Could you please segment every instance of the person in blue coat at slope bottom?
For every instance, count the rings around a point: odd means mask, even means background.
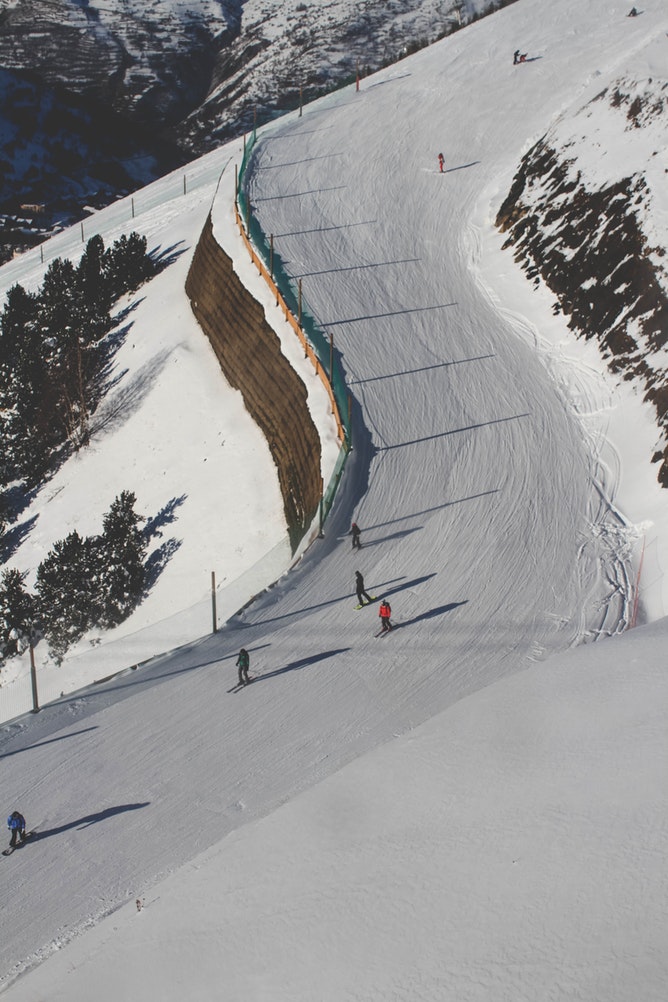
[[[11,832],[10,847],[15,847],[18,839],[23,843],[26,839],[26,823],[25,818],[16,810],[8,817],[7,824]]]

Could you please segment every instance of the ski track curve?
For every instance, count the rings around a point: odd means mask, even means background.
[[[152,664],[45,709],[38,718],[0,729],[4,801],[20,804],[30,824],[40,817],[36,841],[2,862],[1,986],[204,849],[380,744],[417,725],[464,696],[553,652],[618,628],[628,606],[629,578],[623,538],[608,529],[615,472],[595,483],[592,445],[542,360],[479,288],[466,230],[483,192],[509,167],[493,151],[522,147],[545,128],[564,92],[563,74],[572,61],[571,46],[595,50],[595,33],[580,22],[568,48],[532,65],[532,102],[516,100],[517,77],[500,84],[493,43],[469,59],[480,24],[449,39],[448,60],[423,78],[388,70],[356,94],[352,89],[329,97],[266,132],[253,161],[249,188],[254,211],[294,277],[303,279],[305,296],[341,353],[362,428],[326,532],[294,570],[217,633]],[[442,177],[428,169],[438,150],[431,127],[437,109],[468,107],[471,77],[504,114],[459,115],[445,154],[452,171]],[[359,566],[372,593],[391,599],[397,630],[377,639],[377,608],[354,611],[354,572]],[[254,684],[245,692],[228,694],[240,645],[250,650]],[[353,555],[347,531],[353,516],[362,527],[363,549]],[[368,487],[358,497],[368,458]]]

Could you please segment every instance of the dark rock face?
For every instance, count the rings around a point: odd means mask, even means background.
[[[664,444],[652,459],[660,461],[659,482],[668,487],[668,384],[657,356],[668,340],[668,296],[663,247],[652,246],[645,221],[652,207],[645,173],[637,172],[596,188],[578,167],[577,150],[559,147],[545,137],[524,155],[510,190],[497,215],[496,224],[507,236],[504,246],[513,248],[515,259],[537,286],[542,280],[556,298],[555,311],[567,315],[569,328],[580,337],[596,340],[611,371],[638,384],[655,409]],[[660,93],[644,100],[618,89],[597,96],[625,113],[625,130],[641,128],[641,123],[665,112],[668,99]]]
[[[46,87],[25,73],[0,70],[0,262],[9,258],[14,250],[23,250],[40,242],[57,228],[80,219],[83,205],[98,208],[144,185],[186,162],[179,148],[146,129],[139,129],[97,102]]]

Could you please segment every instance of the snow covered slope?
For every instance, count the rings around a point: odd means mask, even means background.
[[[668,849],[666,789],[668,681],[664,666],[668,621],[562,655],[476,693],[429,722],[357,760],[262,819],[240,828],[155,886],[125,883],[130,902],[62,948],[31,974],[15,982],[5,996],[14,1002],[89,1002],[92,985],[98,1002],[135,998],[203,1002],[213,999],[283,1002],[515,1002],[519,999],[600,1002],[663,1002],[668,974],[665,859]],[[92,817],[76,841],[90,841],[106,825],[105,867],[116,867],[134,848],[124,836],[122,817]],[[76,837],[67,833],[21,850],[1,872],[16,891],[49,843]],[[256,711],[254,689],[237,713],[248,720]],[[62,876],[61,849],[54,849],[52,879]],[[199,822],[214,804],[191,803]],[[94,899],[97,884],[90,877],[84,915]],[[256,762],[256,745],[248,753],[249,773]]]
[[[622,70],[627,46],[625,12],[603,0],[555,5],[526,0],[344,93],[331,96],[266,132],[253,167],[251,194],[255,210],[342,354],[354,400],[355,448],[342,495],[324,537],[293,572],[214,637],[3,729],[6,807],[20,806],[42,836],[4,862],[0,957],[10,998],[83,998],[94,982],[103,1001],[138,992],[170,1001],[183,996],[305,1000],[543,998],[657,1002],[667,974],[662,906],[665,889],[665,623],[563,654],[573,643],[622,628],[633,604],[633,546],[641,531],[616,507],[652,422],[625,390],[610,386],[609,409],[621,411],[636,438],[611,477],[568,397],[576,380],[555,382],[543,349],[541,317],[557,321],[507,257],[505,278],[488,231],[523,151],[589,88],[592,64],[609,80]],[[398,629],[378,639],[376,607],[354,611],[353,576],[360,568],[372,593],[390,597]],[[534,74],[520,89],[511,53],[522,36],[543,58],[520,68]],[[244,645],[257,681],[233,694],[236,653]],[[649,9],[644,15],[647,44],[668,31],[666,15]],[[75,938],[79,941],[23,980],[11,978]],[[362,528],[363,550],[352,554],[347,530],[353,514]],[[633,498],[638,523],[660,495]],[[664,515],[654,525],[659,544],[666,540]],[[447,174],[438,174],[437,151],[445,152]]]

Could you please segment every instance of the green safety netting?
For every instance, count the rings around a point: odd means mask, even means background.
[[[255,130],[246,142],[238,179],[237,201],[247,233],[256,252],[273,278],[286,304],[295,318],[300,319],[301,327],[329,379],[339,412],[340,419],[346,436],[332,476],[323,496],[321,507],[321,523],[328,516],[340,480],[351,443],[351,432],[348,406],[348,392],[339,356],[336,350],[332,348],[329,337],[321,330],[303,295],[301,301],[298,287],[285,268],[279,253],[274,249],[272,254],[270,241],[250,212],[250,204],[243,186],[244,175],[258,135]]]

